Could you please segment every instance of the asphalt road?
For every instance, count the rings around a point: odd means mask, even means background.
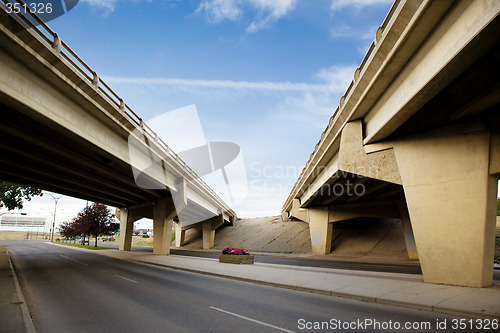
[[[114,259],[96,254],[55,246],[38,241],[1,241],[0,245],[9,248],[31,312],[37,332],[238,332],[321,331],[305,329],[324,322],[332,328],[347,324],[357,328],[343,331],[386,331],[382,328],[395,327],[395,323],[416,325],[427,324],[435,331],[437,322],[447,321],[449,329],[453,317],[429,312],[355,301],[253,284]],[[367,326],[371,319],[372,326]]]

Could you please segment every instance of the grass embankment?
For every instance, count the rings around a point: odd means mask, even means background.
[[[0,253],[7,253],[7,249],[4,247],[0,247]]]
[[[115,249],[114,248],[108,247],[99,246],[95,247],[94,245],[84,245],[76,243],[57,242],[54,242],[54,243],[62,245],[77,247],[82,248],[93,250],[111,249]]]

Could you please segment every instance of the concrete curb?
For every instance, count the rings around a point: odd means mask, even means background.
[[[10,255],[10,251],[7,251],[8,256],[8,260],[11,268],[13,279],[14,284],[17,296],[20,303],[24,326],[27,333],[36,333],[36,331],[32,319],[19,283],[15,269]]]

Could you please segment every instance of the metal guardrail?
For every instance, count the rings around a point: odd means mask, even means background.
[[[339,115],[347,97],[356,85],[368,61],[375,49],[386,28],[400,4],[402,0],[395,0],[382,24],[377,30],[374,41],[371,44],[367,52],[360,65],[356,70],[354,74],[354,78],[344,94],[341,98],[339,104],[331,117],[327,126],[321,135],[320,139],[316,145],[314,150],[311,154],[305,166],[302,170],[285,203],[284,207],[291,202],[291,196],[294,196],[296,192],[298,192],[299,181],[304,175],[307,169],[308,169],[317,150],[326,136],[328,131],[332,128],[336,120],[335,118]]]
[[[166,156],[172,159],[192,177],[198,181],[202,186],[206,190],[222,205],[225,210],[235,215],[234,211],[217,195],[215,191],[198,176],[139,116],[98,76],[96,72],[79,57],[41,18],[30,10],[26,10],[26,14],[29,14],[32,19],[40,25],[36,25],[21,10],[17,12],[12,11],[7,14],[19,18],[29,29],[27,30],[38,35],[45,43],[50,48],[54,49],[60,58],[65,62],[80,76],[93,85],[98,92],[137,129],[141,130],[143,134],[147,137],[150,143],[154,143]],[[23,8],[27,7],[26,3],[21,0],[0,0],[5,4],[1,8],[7,12],[5,7],[8,3],[13,4],[18,3]]]

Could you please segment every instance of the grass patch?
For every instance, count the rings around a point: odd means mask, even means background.
[[[92,245],[87,245],[77,244],[62,242],[54,242],[54,243],[63,245],[68,246],[70,246],[82,248],[93,250],[112,249],[114,249],[115,248],[99,246],[96,247]]]
[[[18,305],[24,304],[25,303],[20,301],[18,302],[11,302],[11,304]]]
[[[0,253],[7,253],[7,249],[4,247],[0,247]]]
[[[153,246],[153,238],[144,238],[132,242],[133,245],[144,246]]]

